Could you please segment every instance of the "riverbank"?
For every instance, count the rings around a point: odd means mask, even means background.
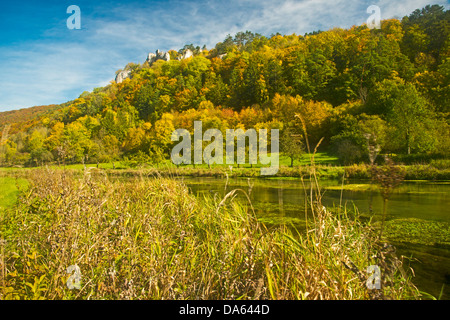
[[[6,242],[2,242],[7,273],[3,277],[4,285],[0,297],[4,299],[275,299],[412,299],[420,297],[397,257],[392,255],[384,244],[377,241],[377,232],[371,226],[361,222],[347,211],[334,212],[318,204],[314,206],[314,219],[309,220],[305,234],[282,226],[268,229],[256,217],[251,206],[233,200],[236,190],[221,198],[206,197],[200,199],[190,194],[187,187],[179,181],[168,178],[112,180],[84,172],[39,169],[26,171],[30,186],[27,192],[21,194],[16,209],[7,211],[1,226]],[[380,291],[366,286],[368,275],[364,272],[370,264],[382,268],[383,276]],[[77,265],[82,280],[68,283],[67,267]]]
[[[111,175],[122,175],[126,176],[147,175],[202,177],[233,178],[237,177],[254,178],[295,178],[308,177],[312,174],[321,179],[341,179],[345,174],[345,178],[362,180],[371,179],[371,166],[363,163],[344,166],[338,164],[338,159],[326,153],[318,153],[314,155],[306,154],[299,160],[294,161],[294,165],[291,168],[289,158],[280,155],[279,168],[275,175],[267,176],[261,176],[261,164],[253,165],[246,164],[242,165],[213,165],[209,166],[205,164],[197,165],[186,165],[176,166],[168,160],[158,164],[150,164],[127,160],[97,164],[72,164],[63,166],[53,165],[44,166],[54,169],[71,169],[80,170],[86,168],[99,172],[104,171]],[[404,180],[411,180],[450,181],[450,160],[440,159],[442,160],[431,160],[427,163],[406,164],[399,164],[404,174]],[[37,169],[35,168],[0,167],[0,172],[15,172],[26,169]],[[314,166],[310,166],[313,161]]]
[[[371,176],[370,166],[363,164],[347,166],[316,165],[313,170],[311,166],[306,166],[291,167],[281,166],[276,174],[271,176],[261,176],[260,168],[243,166],[239,167],[227,168],[223,166],[211,167],[212,168],[204,167],[181,166],[177,168],[172,166],[154,166],[156,167],[145,166],[137,168],[129,168],[117,163],[113,169],[110,164],[100,164],[97,169],[97,164],[89,164],[85,167],[94,172],[103,172],[113,176],[153,176],[158,175],[167,177],[182,176],[199,177],[234,178],[238,177],[251,178],[261,178],[265,179],[276,178],[294,178],[309,177],[314,172],[319,179],[347,179],[370,180]],[[450,168],[437,168],[432,165],[400,165],[405,174],[404,180],[415,180],[446,181],[450,180]],[[7,175],[16,174],[20,175],[21,171],[34,170],[39,168],[0,168],[0,174]],[[49,166],[53,169],[80,170],[84,169],[84,165],[70,165],[66,166]]]
[[[244,166],[239,167],[227,168],[220,166],[208,168],[203,167],[181,166],[177,168],[164,166],[144,168],[100,169],[105,170],[108,174],[129,176],[142,175],[153,175],[157,174],[167,176],[215,177],[222,178],[230,177],[261,178],[296,178],[307,177],[315,173],[318,178],[323,179],[341,179],[345,176],[346,179],[352,179],[367,180],[371,179],[371,169],[370,165],[360,164],[358,165],[345,166],[323,165],[317,165],[313,167],[307,165],[294,167],[281,166],[276,174],[272,176],[261,176],[259,168]],[[420,180],[443,181],[450,180],[450,168],[437,168],[432,165],[400,165],[405,174],[405,180]]]

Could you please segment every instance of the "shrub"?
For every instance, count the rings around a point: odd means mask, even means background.
[[[438,160],[445,159],[445,156],[444,156],[440,154],[408,154],[410,155],[404,154],[397,154],[392,156],[392,160],[397,163],[406,165],[419,164],[429,164],[434,160]]]
[[[347,165],[355,163],[361,160],[363,155],[361,147],[356,144],[349,139],[341,139],[334,142],[334,148],[336,156],[337,156],[342,164]]]

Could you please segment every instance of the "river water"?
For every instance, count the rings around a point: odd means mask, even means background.
[[[389,241],[396,246],[398,255],[402,255],[411,258],[407,260],[414,271],[413,281],[419,289],[438,298],[442,290],[442,299],[450,299],[450,243],[448,226],[450,226],[450,182],[405,181],[391,193],[388,204],[386,224],[396,224],[405,228],[412,228],[403,232],[404,237],[399,237],[395,234],[387,235]],[[301,225],[305,218],[305,187],[308,188],[308,183],[304,183],[299,179],[256,179],[238,178],[228,179],[183,177],[185,184],[192,190],[193,194],[200,196],[207,194],[223,197],[229,191],[239,188],[248,193],[256,213],[262,221],[273,224],[290,222]],[[362,218],[366,217],[376,221],[382,217],[383,200],[378,190],[367,190],[368,181],[355,181],[345,182],[345,188],[340,188],[342,182],[334,180],[320,182],[323,193],[322,203],[327,206],[345,206],[352,209],[356,206]],[[242,197],[242,201],[247,201]]]

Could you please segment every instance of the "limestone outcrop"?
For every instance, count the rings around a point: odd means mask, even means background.
[[[146,60],[150,66],[155,62],[159,60],[170,61],[170,56],[169,52],[159,51],[161,50],[156,50],[156,53],[149,53]],[[117,73],[115,80],[116,83],[120,83],[127,78],[131,78],[131,69],[127,66],[125,69]],[[178,60],[186,59],[191,57],[195,54],[189,49],[187,49]]]
[[[148,62],[150,66],[151,65],[156,61],[159,60],[170,61],[170,54],[167,52],[156,50],[156,54],[154,53],[149,53],[147,57],[146,62]]]
[[[129,78],[131,74],[131,70],[130,69],[126,69],[121,71],[116,75],[115,81],[116,83],[120,83],[127,78]]]
[[[188,49],[181,55],[183,56],[178,57],[178,60],[181,60],[189,58],[193,56],[195,54],[189,49]]]

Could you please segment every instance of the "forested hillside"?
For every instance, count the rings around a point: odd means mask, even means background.
[[[436,5],[419,9],[400,20],[382,20],[381,29],[368,29],[366,25],[355,26],[347,30],[338,28],[306,35],[273,35],[268,37],[247,31],[228,37],[211,49],[188,45],[177,51],[170,51],[170,61],[157,60],[150,67],[149,62],[128,64],[132,75],[120,83],[112,82],[107,86],[82,93],[78,99],[56,107],[54,111],[28,119],[8,119],[10,126],[0,123],[2,135],[0,149],[1,165],[38,165],[47,163],[107,162],[125,157],[155,164],[169,158],[174,143],[169,137],[175,128],[185,128],[193,132],[193,120],[203,120],[203,130],[214,127],[223,131],[228,128],[280,128],[280,151],[292,157],[306,147],[305,134],[312,147],[323,137],[320,148],[338,156],[344,164],[370,161],[368,149],[377,152],[430,157],[447,157],[450,149],[449,111],[450,91],[450,12]],[[186,59],[177,59],[189,48],[195,55]]]
[[[45,114],[50,113],[55,110],[63,106],[57,105],[44,105],[42,106],[37,106],[23,109],[0,112],[0,128],[8,124],[24,122],[35,118]]]

